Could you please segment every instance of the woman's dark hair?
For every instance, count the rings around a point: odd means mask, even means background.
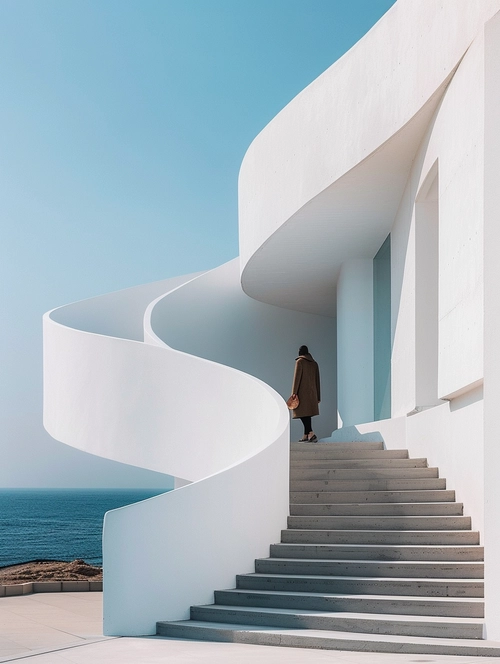
[[[302,345],[301,347],[300,345],[299,352],[298,350],[299,355],[305,355],[309,353],[308,347],[306,345]]]

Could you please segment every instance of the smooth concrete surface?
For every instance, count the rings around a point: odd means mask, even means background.
[[[285,398],[290,394],[295,359],[299,345],[306,342],[321,369],[321,398],[320,415],[314,418],[314,429],[319,438],[330,433],[337,426],[336,381],[336,323],[334,318],[303,313],[262,303],[247,296],[241,289],[238,259],[233,259],[152,303],[149,310],[150,317],[145,316],[145,339],[156,337],[174,349],[238,369],[264,381]],[[291,440],[298,440],[303,434],[302,422],[291,420]]]
[[[286,106],[253,141],[244,158],[239,177],[240,252],[242,260],[242,286],[247,294],[266,302],[317,313],[334,310],[333,285],[340,263],[355,258],[373,258],[386,238],[397,212],[407,214],[408,206],[399,206],[413,157],[431,120],[429,116],[458,64],[459,78],[465,79],[462,57],[484,24],[500,9],[499,2],[439,0],[399,0],[379,22],[352,48]],[[481,72],[468,82],[467,95],[446,94],[454,107],[434,133],[440,148],[439,160],[450,177],[441,183],[453,187],[443,192],[448,201],[461,201],[461,211],[449,216],[446,222],[456,222],[458,246],[449,244],[447,252],[467,254],[481,236],[464,236],[469,224],[480,223],[481,213],[475,210],[479,190],[475,176],[482,162],[475,160],[483,141],[475,138],[480,123],[470,130],[470,122],[481,109]],[[462,286],[473,275],[457,256],[449,267],[457,273],[455,295],[465,295]],[[473,320],[469,329],[462,332],[463,342],[481,325]],[[408,264],[410,252],[403,252],[398,259]],[[308,252],[303,250],[305,228],[307,232]],[[449,138],[461,136],[450,145]]]
[[[484,247],[485,273],[485,339],[484,362],[485,367],[484,390],[484,425],[485,429],[484,448],[484,502],[485,506],[484,541],[487,548],[485,555],[485,568],[487,576],[485,595],[489,610],[487,625],[488,635],[500,640],[500,575],[498,571],[498,561],[500,557],[500,532],[497,507],[500,503],[500,483],[497,478],[500,461],[500,448],[498,444],[498,407],[500,392],[500,354],[498,350],[498,332],[500,328],[500,302],[498,296],[498,286],[500,274],[500,265],[498,259],[498,248],[500,241],[498,229],[498,213],[500,202],[500,193],[494,173],[498,173],[500,162],[500,137],[496,121],[500,100],[500,15],[497,14],[486,26],[485,81],[487,89],[485,100],[485,188],[484,197],[485,219]]]
[[[136,637],[103,639],[102,634],[102,593],[67,593],[4,598],[0,599],[0,662],[25,661],[34,664],[157,664],[164,661],[179,664],[215,663],[220,664],[403,664],[429,663],[478,664],[482,662],[500,662],[498,657],[488,658],[464,656],[427,655],[308,650],[293,648],[280,648],[232,643],[218,643],[182,640],[154,637]]]
[[[18,658],[24,658],[40,651],[50,651],[104,639],[102,631],[102,592],[90,592],[84,593],[78,592],[48,593],[0,598],[0,662],[9,661]]]
[[[104,632],[111,636],[155,634],[155,623],[159,616],[171,620],[186,619],[190,605],[209,602],[215,587],[228,587],[237,572],[252,570],[254,558],[264,555],[285,525],[288,505],[289,412],[281,396],[260,380],[229,367],[200,358],[159,345],[78,329],[79,306],[64,311],[64,323],[59,322],[60,310],[55,310],[44,316],[44,426],[55,439],[100,456],[192,481],[186,486],[107,513],[104,520],[103,559],[106,580]],[[87,314],[91,303],[84,303]]]

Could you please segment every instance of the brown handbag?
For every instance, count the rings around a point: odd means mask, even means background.
[[[299,399],[297,394],[292,394],[287,401],[287,405],[290,410],[294,410],[298,408],[299,404]]]

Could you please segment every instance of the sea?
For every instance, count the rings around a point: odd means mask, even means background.
[[[102,525],[105,512],[164,493],[165,489],[51,489],[0,489],[0,567],[37,560],[71,561],[75,559],[84,559],[88,564],[102,566]]]

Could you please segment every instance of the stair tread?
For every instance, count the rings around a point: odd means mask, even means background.
[[[430,545],[436,544],[444,547],[461,545],[465,542],[469,542],[475,546],[479,546],[479,535],[476,531],[466,530],[416,530],[406,529],[378,530],[352,529],[346,530],[299,527],[283,530],[281,534],[282,543],[307,543],[311,544],[318,543],[335,543],[347,545],[355,542],[359,544],[373,543],[383,545],[393,545],[399,543],[407,543],[411,545],[417,545],[424,542]]]
[[[368,470],[381,469],[424,469],[429,467],[426,459],[422,459],[404,458],[400,459],[396,458],[362,459],[317,459],[306,458],[301,460],[291,459],[290,464],[290,468],[294,470],[302,470],[306,469],[313,470],[359,470],[364,469]]]
[[[391,583],[396,582],[409,582],[433,584],[437,583],[452,584],[469,583],[482,584],[484,579],[472,578],[460,578],[434,577],[430,578],[420,577],[389,577],[383,576],[379,577],[371,576],[366,577],[362,576],[354,576],[344,575],[340,576],[330,575],[315,575],[293,574],[265,573],[249,573],[247,574],[239,574],[238,577],[267,578],[288,579],[315,580],[323,580],[327,581],[338,580],[343,580],[364,581],[369,582],[378,581]]]
[[[294,558],[272,557],[256,559],[262,561],[285,562],[316,563],[320,565],[325,564],[329,564],[332,562],[362,564],[372,564],[379,565],[383,564],[392,565],[421,565],[425,566],[450,565],[473,566],[481,565],[482,561],[437,561],[415,560],[417,561],[383,560],[357,559],[353,561],[352,559],[339,559],[329,560],[313,558],[309,559],[305,558],[298,559]]]
[[[418,503],[418,505],[425,505],[436,506],[440,507],[449,505],[458,506],[463,506],[463,503],[452,501],[429,501],[427,502]],[[390,503],[384,502],[379,503],[371,502],[368,504],[375,507],[378,506],[382,507],[393,506],[407,506],[409,503],[399,502]],[[354,502],[350,503],[342,503],[342,507],[351,506],[364,506],[365,503]],[[336,503],[314,503],[314,506],[330,506],[334,507],[339,505]],[[310,503],[291,503],[291,505],[305,505],[310,506]]]
[[[291,441],[291,450],[298,450],[303,448],[308,449],[315,449],[319,450],[324,449],[341,449],[350,450],[373,449],[384,451],[384,445],[382,441],[377,442],[373,441],[361,441],[355,442],[351,441],[327,442],[319,442],[312,444],[306,441]]]
[[[264,633],[268,635],[282,635],[307,637],[310,641],[316,639],[325,641],[329,639],[334,640],[359,642],[386,643],[422,646],[426,645],[433,646],[440,645],[461,648],[468,646],[475,649],[479,652],[490,649],[497,649],[500,656],[500,642],[476,639],[462,639],[431,637],[410,637],[394,635],[386,635],[351,632],[307,629],[281,628],[269,628],[264,626],[198,621],[188,621],[165,623],[176,626],[193,627],[204,629],[228,630],[232,632],[241,632]]]
[[[304,471],[315,473],[325,473],[329,472],[333,474],[337,474],[341,475],[345,473],[348,477],[351,475],[356,474],[384,473],[388,472],[397,477],[398,473],[414,475],[423,473],[423,476],[430,475],[435,472],[437,478],[438,468],[433,466],[419,467],[385,467],[337,468],[330,468],[323,466],[316,468],[308,468],[303,467],[297,468],[293,467],[292,470],[297,471],[299,474]]]
[[[419,623],[421,622],[438,623],[436,624],[449,622],[459,624],[469,624],[480,625],[484,624],[484,619],[480,618],[473,618],[438,616],[427,616],[408,614],[370,613],[358,612],[329,611],[295,608],[278,608],[268,607],[215,604],[208,605],[197,605],[195,608],[209,609],[214,611],[221,610],[237,611],[242,613],[246,612],[257,613],[278,613],[284,615],[290,614],[295,615],[322,616],[326,617],[380,621],[402,621]]]
[[[346,456],[339,458],[332,457],[316,458],[312,456],[300,455],[290,456],[290,466],[297,468],[330,469],[349,469],[348,464],[361,464],[360,466],[356,465],[352,467],[353,469],[368,468],[398,468],[402,469],[417,468],[427,468],[431,467],[438,468],[438,466],[429,466],[426,458],[397,457],[385,455],[381,452],[376,455],[364,458],[358,456],[350,458]],[[413,464],[426,464],[416,466]],[[371,466],[368,464],[376,464]]]
[[[416,522],[430,519],[437,520],[445,519],[447,521],[459,520],[461,521],[470,520],[471,517],[464,515],[303,515],[290,515],[290,517],[300,519],[304,518],[329,520],[334,519],[343,519],[348,521],[365,519],[374,520],[380,519],[385,520],[411,520]]]
[[[285,574],[291,573],[309,576],[313,574],[329,576],[342,576],[345,580],[348,576],[378,578],[383,577],[386,581],[390,582],[411,577],[428,580],[452,578],[465,581],[464,577],[481,581],[484,577],[484,563],[479,561],[439,561],[363,560],[341,559],[267,558],[256,560],[256,570],[262,574],[279,571]]]
[[[425,545],[403,544],[357,544],[347,544],[301,543],[278,542],[271,546],[290,547],[309,547],[313,548],[324,547],[344,548],[347,547],[357,549],[369,548],[370,549],[393,549],[393,548],[405,550],[412,549],[416,549],[433,550],[441,548],[444,546],[449,549],[467,549],[474,550],[483,549],[482,545],[474,545],[470,544],[458,545],[443,545],[439,544]]]
[[[455,515],[422,516],[416,515],[408,515],[399,516],[389,515],[385,516],[375,515],[363,515],[359,516],[353,515],[343,516],[327,515],[290,515],[287,520],[289,529],[317,530],[326,525],[339,526],[335,528],[322,528],[328,530],[371,530],[375,532],[386,531],[391,529],[404,531],[413,530],[421,530],[438,532],[450,530],[458,531],[462,530],[469,531],[471,524],[471,518],[467,516]]]
[[[382,489],[346,490],[336,491],[320,489],[308,490],[290,490],[290,503],[314,503],[321,498],[321,504],[340,504],[403,503],[429,503],[432,494],[433,502],[455,502],[455,490],[445,489],[411,489],[407,490],[403,489],[394,490]]]
[[[327,468],[323,467],[315,468],[298,468],[292,467],[291,470],[292,479],[316,480],[317,479],[410,479],[435,478],[439,477],[438,472],[438,468],[434,467],[398,468],[383,467],[379,468]],[[330,475],[330,477],[301,477],[301,475]]]
[[[434,534],[440,532],[439,530],[409,530],[399,531],[379,529],[335,529],[320,528],[306,529],[296,528],[298,529],[286,529],[291,532],[306,532],[310,533],[314,532],[351,533],[391,533],[398,532],[406,534],[414,533],[423,534]],[[469,533],[478,534],[478,531],[473,531],[466,529],[468,530],[447,530],[442,532],[446,534],[458,534]],[[299,517],[303,519],[307,517]],[[332,517],[324,517],[328,519]]]
[[[291,484],[320,484],[328,487],[337,485],[341,486],[353,484],[358,484],[376,482],[380,484],[384,483],[393,484],[401,482],[407,483],[410,486],[423,484],[423,486],[445,485],[446,478],[439,477],[423,478],[413,478],[390,477],[386,478],[357,478],[337,479],[333,478],[329,479],[301,479],[291,478]]]
[[[337,599],[349,599],[382,601],[386,600],[391,601],[430,602],[447,603],[455,603],[453,602],[484,604],[484,598],[472,597],[431,597],[413,596],[407,595],[403,596],[397,595],[368,595],[358,594],[354,596],[348,593],[316,592],[273,590],[233,589],[228,589],[221,592],[236,594],[263,595],[275,596],[276,595],[291,597],[311,597],[318,598],[327,597]]]
[[[431,545],[399,544],[368,544],[308,543],[280,542],[270,546],[271,558],[303,559],[308,558],[316,559],[320,556],[324,556],[324,559],[333,560],[337,559],[362,560],[365,554],[369,560],[389,561],[396,559],[421,561],[430,560],[444,562],[467,561],[484,562],[484,548],[479,545],[454,545],[442,546],[438,544]]]
[[[381,459],[400,458],[409,458],[408,451],[404,449],[392,450],[368,448],[353,450],[346,448],[334,448],[317,444],[314,446],[302,444],[291,449],[290,459],[296,461],[304,459],[327,459],[337,458],[349,460],[354,460],[366,458],[377,458]]]
[[[369,503],[357,505],[309,503],[290,503],[290,516],[392,516],[464,516],[463,506],[457,503],[436,503],[431,505],[427,503],[417,503],[397,504],[385,503],[381,504]]]

